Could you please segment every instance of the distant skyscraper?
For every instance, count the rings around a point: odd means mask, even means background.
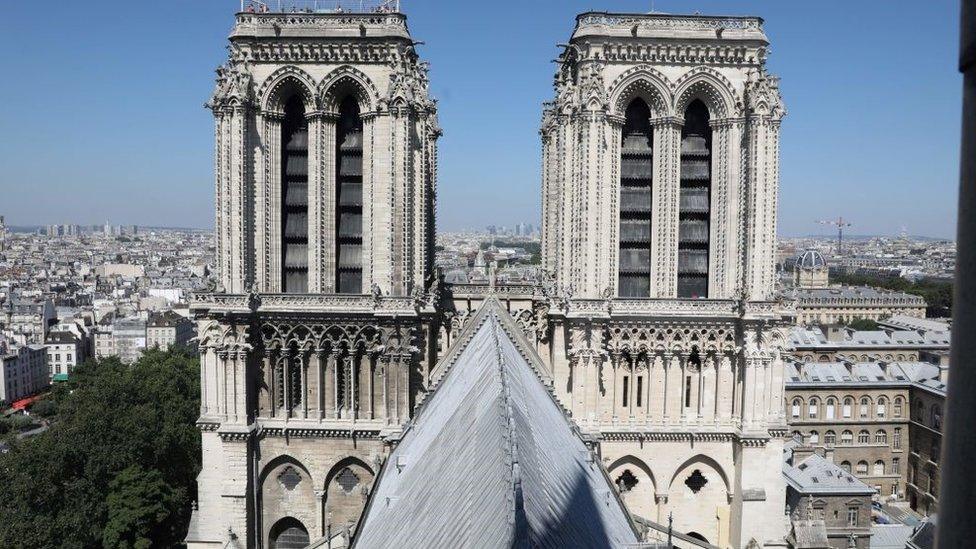
[[[6,241],[6,229],[4,216],[0,216],[0,252],[5,251]]]

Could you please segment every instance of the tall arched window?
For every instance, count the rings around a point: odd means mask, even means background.
[[[281,182],[282,208],[281,208],[282,291],[288,293],[303,293],[308,291],[308,128],[305,116],[305,110],[301,95],[295,94],[285,104],[284,119],[282,123]]]
[[[708,293],[709,251],[709,225],[711,178],[711,133],[708,110],[702,100],[695,100],[686,108],[684,125],[682,129],[680,187],[678,258],[678,298],[705,298]]]
[[[335,284],[338,293],[362,294],[362,221],[363,199],[363,126],[358,104],[354,96],[350,95],[340,104],[336,136],[336,249],[337,267]]]
[[[653,133],[650,123],[650,111],[648,106],[641,98],[636,98],[627,106],[622,134],[620,176],[620,205],[618,295],[622,297],[650,297],[650,270],[653,160]]]

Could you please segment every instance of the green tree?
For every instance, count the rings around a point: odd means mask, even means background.
[[[108,549],[120,548],[125,549],[147,549],[153,546],[152,541],[156,539],[174,539],[173,532],[158,529],[171,525],[170,517],[178,507],[181,497],[181,489],[175,489],[166,482],[160,472],[156,470],[146,471],[138,465],[131,465],[121,472],[110,484],[107,499],[108,522],[105,526],[103,537],[103,546]]]
[[[51,429],[39,435],[12,443],[10,452],[0,458],[0,547],[101,547],[108,537],[135,544],[141,539],[151,539],[153,548],[177,545],[186,531],[200,457],[200,435],[194,424],[199,412],[198,360],[183,348],[166,351],[151,350],[129,367],[114,358],[84,364],[75,370],[69,381],[58,385],[51,394],[59,413]],[[135,504],[155,490],[169,494],[160,500],[166,512]],[[146,475],[145,481],[136,478],[140,471]]]
[[[860,318],[856,318],[847,324],[847,326],[855,330],[864,331],[871,331],[876,330],[878,326],[876,321],[869,319]]]

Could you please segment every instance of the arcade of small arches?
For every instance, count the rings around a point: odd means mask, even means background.
[[[380,420],[395,423],[409,416],[409,377],[419,349],[411,344],[417,329],[413,327],[380,328],[373,325],[291,325],[269,322],[262,327],[264,350],[258,396],[258,417],[270,418]]]
[[[331,532],[335,535],[344,533],[347,537],[359,520],[375,479],[375,468],[354,457],[346,457],[319,469],[311,470],[292,455],[279,455],[262,467],[259,477],[258,515],[261,519],[263,532],[269,548],[288,549],[305,548],[309,542]]]
[[[837,419],[852,420],[903,418],[904,414],[905,399],[899,395],[891,399],[880,395],[876,400],[869,396],[862,396],[859,400],[852,396],[847,396],[809,397],[795,396],[789,401],[787,413],[792,420],[833,420]]]

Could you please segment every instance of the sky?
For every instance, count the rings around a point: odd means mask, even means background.
[[[84,2],[5,2],[0,20],[0,188],[0,211],[9,225],[92,224],[104,223],[207,228],[213,227],[212,116],[203,106],[213,88],[213,69],[226,58],[225,44],[239,0],[88,0]],[[952,238],[955,230],[962,78],[957,71],[959,0],[823,0],[816,2],[773,0],[654,0],[653,9],[664,12],[762,16],[772,45],[767,69],[782,77],[782,91],[789,113],[783,122],[781,144],[780,236],[832,233],[815,221],[840,216],[852,220],[851,234],[909,234]],[[575,15],[585,10],[647,12],[652,0],[539,0],[521,1],[401,0],[421,55],[431,63],[431,84],[444,134],[439,143],[438,230],[446,231],[525,222],[537,225],[540,213],[540,142],[538,134],[542,102],[552,97],[553,60],[573,29]]]

